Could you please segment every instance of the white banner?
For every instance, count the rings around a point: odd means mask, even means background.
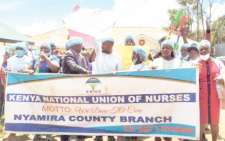
[[[199,139],[199,89],[198,76],[195,68],[189,68],[187,69],[176,69],[164,70],[120,72],[95,75],[70,75],[48,74],[35,74],[33,77],[26,74],[21,74],[9,73],[6,99],[5,118],[5,131],[11,133],[38,134],[83,135],[107,135],[130,136],[150,136],[173,137],[191,139]]]

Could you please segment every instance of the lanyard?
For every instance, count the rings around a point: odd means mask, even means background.
[[[76,54],[73,52],[74,51],[70,49],[70,50],[78,61],[80,67],[81,66],[82,66],[80,61]]]

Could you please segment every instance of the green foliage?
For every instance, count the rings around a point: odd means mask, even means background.
[[[215,21],[214,21],[211,27],[211,33],[212,37],[211,35],[212,43],[214,44],[218,44],[222,43],[223,37],[224,39],[225,29],[225,17],[220,17]]]

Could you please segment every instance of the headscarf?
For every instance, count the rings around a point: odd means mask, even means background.
[[[142,47],[134,47],[133,50],[136,54],[138,54],[140,61],[145,62],[147,61],[147,55],[146,50]]]
[[[128,34],[124,39],[124,46],[126,44],[126,40],[129,39],[133,40],[133,41],[136,45],[136,39],[134,35],[130,34]]]
[[[199,45],[199,48],[200,50],[201,46],[203,46],[207,45],[210,50],[211,46],[211,43],[207,40],[202,40]]]
[[[80,44],[83,45],[84,43],[83,39],[82,39],[78,37],[73,37],[69,39],[67,45],[68,47],[72,47],[72,46]]]
[[[162,49],[163,45],[168,45],[172,47],[174,50],[174,41],[170,40],[166,40],[162,42],[161,47]]]

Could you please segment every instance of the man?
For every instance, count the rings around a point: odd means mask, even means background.
[[[114,51],[113,52],[114,39],[112,37],[108,37],[101,40],[102,44],[102,45],[100,48],[98,45],[95,40],[95,39],[92,38],[92,42],[93,42],[96,55],[96,58],[92,70],[93,68],[93,74],[96,74],[110,72],[118,71],[122,70],[122,60],[120,56]]]
[[[72,38],[71,37],[67,44],[70,49],[65,54],[62,64],[63,69],[63,73],[68,74],[90,74],[90,71],[89,71],[84,58],[82,55],[80,55],[82,47],[82,46],[84,43],[84,42],[81,38],[75,37]],[[61,135],[61,141],[69,141],[69,135]],[[84,136],[77,136],[78,139],[83,140],[88,137]]]
[[[109,72],[120,71],[122,70],[122,60],[120,56],[114,51],[113,50],[114,40],[112,37],[108,37],[101,40],[103,46],[99,47],[96,41],[93,37],[91,37],[92,43],[93,43],[96,55],[96,58],[92,70],[93,68],[93,74],[105,73]],[[98,136],[93,140],[95,141],[99,141],[103,140],[102,137],[103,136]],[[108,140],[111,141],[115,141],[115,140],[113,136],[108,136]]]
[[[82,50],[82,54],[84,57],[86,61],[88,67],[91,72],[92,70],[92,63],[90,61],[90,53],[86,50]]]
[[[81,55],[80,55],[82,47],[82,46],[84,43],[84,42],[81,38],[75,37],[74,37],[69,40],[68,47],[70,47],[70,51],[69,49],[65,54],[62,64],[63,68],[63,73],[70,74],[89,74],[90,72],[86,64],[85,58]]]

